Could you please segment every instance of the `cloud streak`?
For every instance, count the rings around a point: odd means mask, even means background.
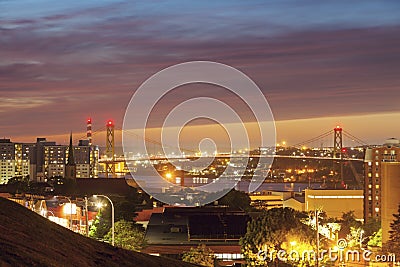
[[[0,18],[0,92],[3,97],[1,111],[3,115],[0,131],[13,136],[27,130],[34,136],[45,133],[58,134],[71,130],[81,130],[86,117],[91,116],[100,123],[111,116],[120,124],[128,101],[136,88],[151,75],[168,66],[190,60],[211,60],[231,65],[243,71],[258,84],[268,99],[276,118],[280,120],[394,112],[400,112],[400,78],[398,74],[400,67],[400,19],[396,16],[399,5],[397,1],[387,1],[385,6],[370,2],[352,8],[343,0],[327,6],[307,1],[293,6],[278,1],[267,4],[257,1],[250,5],[234,1],[210,4],[176,1],[155,4],[107,1],[102,4],[84,4],[72,3],[70,7],[62,6],[45,7],[46,1],[33,6],[31,11],[18,11],[18,7],[24,5],[23,1],[18,4],[0,4],[0,8],[8,8],[11,12]],[[160,108],[160,112],[165,111],[169,103],[178,102],[200,91],[209,96],[215,91],[210,88],[188,87],[182,95],[165,100],[166,106]],[[3,126],[14,121],[25,121],[11,128]],[[370,16],[368,12],[373,10],[382,16]],[[216,92],[215,98],[224,98],[225,94]],[[42,127],[38,130],[37,121],[41,121]]]

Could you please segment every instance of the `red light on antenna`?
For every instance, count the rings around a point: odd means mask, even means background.
[[[91,123],[92,122],[90,117],[89,119],[88,117],[87,122],[87,123]]]
[[[113,125],[113,121],[112,120],[108,120],[107,123],[108,126],[112,126]]]

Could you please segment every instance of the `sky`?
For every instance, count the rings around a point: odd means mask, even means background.
[[[107,119],[112,118],[117,126],[121,127],[126,107],[135,91],[144,81],[162,69],[179,63],[196,60],[220,62],[238,69],[250,77],[259,87],[268,101],[276,121],[277,140],[287,140],[288,144],[310,139],[340,124],[350,133],[370,143],[382,143],[387,137],[400,137],[400,1],[283,1],[94,1],[0,0],[0,136],[14,140],[32,142],[38,135],[67,144],[69,131],[73,131],[76,136],[84,135],[86,119],[91,116],[94,130],[103,128]],[[229,101],[230,96],[220,90],[211,87],[187,86],[158,105],[153,116],[158,119],[158,112],[165,112],[175,103],[195,95],[206,95]],[[104,146],[104,137],[99,133],[94,141]],[[161,123],[155,119],[152,127],[158,127]],[[185,142],[190,143],[191,133]]]

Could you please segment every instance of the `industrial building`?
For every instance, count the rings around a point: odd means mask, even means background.
[[[342,217],[343,213],[354,211],[355,218],[362,221],[363,217],[363,190],[337,189],[311,189],[307,188],[301,192],[264,191],[259,193],[250,195],[252,206],[261,209],[266,209],[288,207],[299,211],[310,212],[316,210],[321,210],[325,212],[329,218],[338,218]]]
[[[328,217],[335,218],[341,218],[343,214],[348,212],[353,211],[356,219],[361,220],[363,219],[363,190],[359,190],[335,189],[331,190],[321,189],[306,189],[304,198],[305,202],[304,211],[308,212],[316,210],[321,210],[325,212]]]

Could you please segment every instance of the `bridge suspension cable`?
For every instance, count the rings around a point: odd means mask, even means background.
[[[139,139],[143,139],[147,142],[152,144],[160,146],[161,148],[163,147],[167,147],[172,149],[176,149],[180,151],[193,153],[197,153],[199,151],[196,151],[180,147],[176,147],[164,144],[158,141],[148,138],[142,136],[133,132],[134,131],[128,130],[124,130],[121,128],[119,128],[117,129],[124,133],[135,137]]]
[[[104,132],[106,131],[106,127],[104,126],[101,127],[92,132],[92,136],[93,136],[99,133]],[[73,141],[74,143],[80,140],[86,139],[87,137],[86,133],[85,135],[82,136],[78,138],[74,138]]]
[[[351,139],[353,139],[351,140],[363,146],[366,145],[367,145],[367,143],[361,139],[355,136],[348,132],[343,130],[343,134],[347,137]]]
[[[293,145],[295,147],[300,147],[307,144],[315,142],[331,135],[332,135],[332,131],[330,130],[315,137],[304,141]]]

